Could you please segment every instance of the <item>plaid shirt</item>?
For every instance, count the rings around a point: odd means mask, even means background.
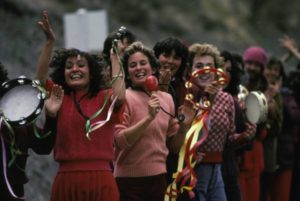
[[[216,95],[214,101],[210,110],[209,116],[207,124],[209,129],[207,138],[200,147],[199,151],[204,153],[205,155],[202,162],[222,162],[222,154],[227,137],[235,132],[235,127],[234,118],[235,114],[234,103],[232,96],[227,93],[220,90]]]

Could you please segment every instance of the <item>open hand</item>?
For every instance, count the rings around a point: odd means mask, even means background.
[[[57,113],[59,110],[61,106],[63,100],[64,94],[64,92],[61,86],[55,84],[52,89],[50,96],[45,102],[45,104],[46,114],[51,117],[56,117]]]
[[[43,31],[48,41],[49,40],[54,41],[55,39],[55,35],[49,22],[48,13],[45,9],[42,14],[42,19],[37,22],[37,23],[39,26]]]

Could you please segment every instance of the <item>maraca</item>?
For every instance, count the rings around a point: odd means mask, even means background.
[[[158,81],[156,77],[152,75],[151,75],[147,77],[145,81],[145,85],[147,90],[151,93],[158,90]],[[180,122],[184,121],[185,117],[185,116],[181,114],[177,118],[179,122]],[[176,118],[175,116],[170,114],[171,113],[166,112],[161,106],[162,111],[166,113],[174,118]]]
[[[158,81],[156,77],[152,75],[151,75],[147,77],[145,81],[145,86],[147,90],[151,93],[154,91],[157,91],[158,89]]]

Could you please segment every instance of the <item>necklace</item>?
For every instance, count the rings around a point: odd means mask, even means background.
[[[89,94],[87,93],[85,94],[80,97],[78,101],[76,99],[76,93],[74,93],[76,92],[72,93],[72,98],[75,104],[77,110],[82,117],[86,120],[90,119],[89,118],[88,116],[84,114],[80,106],[80,102]]]

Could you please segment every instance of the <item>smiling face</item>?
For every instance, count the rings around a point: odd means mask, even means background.
[[[280,76],[280,66],[277,64],[273,64],[269,66],[266,66],[268,67],[264,69],[264,74],[269,84],[270,83],[274,83]]]
[[[172,78],[173,77],[180,67],[182,63],[182,58],[176,55],[175,51],[173,50],[171,54],[168,54],[164,53],[160,54],[158,59],[161,67],[160,68],[164,70],[170,70],[171,74]]]
[[[203,68],[204,67],[215,67],[215,64],[214,59],[212,56],[208,55],[205,55],[201,56],[195,56],[193,60],[192,71],[197,71]],[[214,73],[206,73],[204,74],[199,76],[196,82],[197,85],[199,86],[203,86],[208,84],[214,81],[215,77]]]
[[[143,87],[144,89],[146,78],[154,73],[153,69],[152,69],[147,56],[140,52],[136,52],[129,57],[128,62],[128,74],[133,86],[139,87]]]
[[[64,73],[66,82],[69,87],[77,91],[88,91],[90,82],[90,73],[88,65],[86,58],[79,55],[78,56],[70,57],[66,60],[65,65],[65,69]]]

